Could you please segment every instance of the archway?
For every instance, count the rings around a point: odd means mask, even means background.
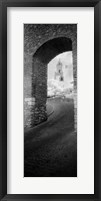
[[[75,65],[76,67],[76,59],[75,61],[76,55],[76,50],[75,46],[73,49],[73,44],[71,39],[70,38],[62,37],[57,37],[59,38],[55,38],[46,42],[40,47],[37,50],[33,56],[33,64],[32,83],[32,97],[36,98],[35,99],[35,104],[32,109],[31,114],[30,126],[32,127],[46,120],[47,120],[46,104],[47,98],[47,64],[57,55],[61,53],[69,51],[73,51],[73,69]],[[74,76],[75,74],[75,68],[74,70]],[[74,85],[75,83],[75,78],[74,80]],[[73,88],[76,89],[76,87]]]

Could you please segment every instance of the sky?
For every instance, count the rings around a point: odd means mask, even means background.
[[[54,58],[54,59],[49,62],[48,67],[48,83],[50,80],[54,80],[54,75],[56,70],[56,66],[59,60],[62,62],[63,66],[64,79],[63,83],[65,88],[68,88],[72,86],[71,83],[73,80],[73,62],[72,55],[72,51],[68,52],[67,52],[60,54]]]

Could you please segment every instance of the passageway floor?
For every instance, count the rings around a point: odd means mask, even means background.
[[[55,98],[48,101],[50,105],[54,108],[54,112],[49,117],[47,121],[25,132],[24,137],[24,176],[27,177],[76,177],[77,175],[77,134],[74,130],[74,105],[73,100],[70,100],[58,98]]]

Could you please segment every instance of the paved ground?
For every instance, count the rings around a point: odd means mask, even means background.
[[[54,113],[50,116],[46,122],[25,132],[24,153],[24,176],[27,177],[55,177],[76,177],[77,175],[77,136],[75,132],[74,131],[74,106],[73,101],[68,102],[68,101],[60,99],[55,99],[48,102],[53,105],[52,106],[54,109]]]

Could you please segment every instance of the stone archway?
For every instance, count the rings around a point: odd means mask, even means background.
[[[47,96],[47,66],[50,61],[56,56],[61,53],[69,51],[73,51],[72,39],[65,37],[58,37],[50,40],[49,40],[46,42],[39,48],[37,50],[33,56],[33,67],[32,86],[32,97],[36,98],[35,99],[35,104],[33,107],[31,114],[30,126],[32,127],[46,120],[47,120],[46,104]],[[76,66],[76,62],[75,57],[76,57],[75,53],[76,53],[74,50],[73,55],[73,65]],[[75,74],[75,69],[74,71],[74,76]]]
[[[73,57],[73,66],[74,88],[74,106],[75,126],[76,129],[77,125],[77,73],[77,24],[25,24],[24,27],[24,126],[25,128],[32,127],[39,122],[37,113],[43,114],[42,115],[42,117],[39,115],[40,122],[46,120],[47,118],[45,105],[46,99],[46,95],[47,87],[45,83],[46,83],[47,75],[46,71],[47,67],[47,63],[54,57],[59,54],[66,51],[69,51],[69,47],[72,51]],[[40,79],[43,82],[41,83],[40,84]],[[39,75],[38,77],[39,73],[40,71],[40,77]],[[41,79],[43,77],[44,75],[44,79]],[[42,91],[43,87],[44,89],[42,93]],[[37,110],[39,107],[39,111]],[[41,98],[40,96],[41,93]]]

